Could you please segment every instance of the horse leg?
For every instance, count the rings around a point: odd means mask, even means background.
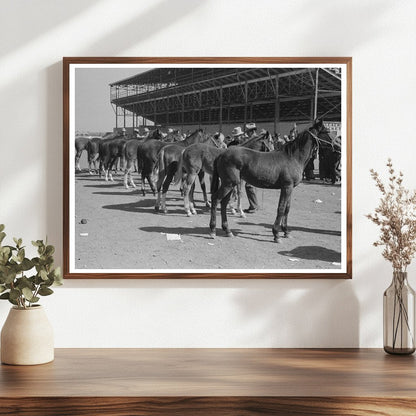
[[[288,230],[287,226],[288,214],[290,209],[291,203],[291,194],[293,189],[291,188],[290,187],[290,191],[287,192],[287,199],[284,216],[283,215],[281,227],[283,232],[284,232],[284,237],[286,238],[290,238],[290,233]]]
[[[155,207],[155,211],[158,212],[160,211],[161,207],[162,191],[161,191],[165,176],[159,173],[159,175],[156,187],[157,189],[157,195]],[[148,176],[148,180],[150,179],[151,175],[150,173]],[[150,185],[150,180],[149,183]]]
[[[241,181],[236,185],[237,193],[237,210],[239,213],[240,218],[246,218],[246,216],[243,210],[242,205],[241,191],[242,185],[242,181]]]
[[[162,192],[161,201],[161,208],[165,214],[168,212],[166,205],[166,195],[170,185],[174,177],[174,176],[176,169],[176,165],[175,167],[168,169],[168,172],[164,181],[163,182]]]
[[[209,208],[210,207],[210,203],[207,196],[205,180],[205,174],[203,170],[200,170],[200,171],[198,174],[199,181],[201,186],[201,189],[203,193],[203,195],[205,206]]]
[[[195,208],[194,194],[195,188],[195,178],[193,183],[194,184],[192,184],[189,192],[190,200],[190,208],[191,212],[193,215],[197,215],[197,212]]]
[[[127,190],[129,188],[128,179],[130,172],[131,168],[131,164],[130,159],[127,163],[126,170],[125,168],[123,180],[124,182],[124,186]]]
[[[77,171],[81,171],[80,164],[80,160],[82,153],[82,149],[80,152],[79,149],[76,153],[75,160],[75,170]]]
[[[227,188],[226,186],[224,192],[225,194],[221,201],[221,210],[222,228],[226,234],[227,237],[233,237],[233,234],[229,228],[228,224],[227,213],[226,209],[231,196],[233,190],[232,186],[228,186]]]
[[[210,236],[213,238],[217,237],[216,236],[216,213],[217,207],[219,200],[221,203],[221,211],[223,227],[224,230],[224,218],[222,200],[225,196],[227,194],[227,190],[225,189],[223,185],[221,185],[216,192],[212,193],[211,200],[211,211],[209,227],[210,227]],[[227,222],[226,219],[226,211],[225,214],[225,223]],[[225,209],[226,209],[227,204],[224,205]]]
[[[278,206],[276,219],[273,225],[272,230],[274,238],[274,242],[278,243],[282,242],[281,241],[279,234],[279,229],[281,225],[282,221],[282,219],[286,211],[286,207],[288,199],[288,195],[290,197],[293,187],[285,187],[281,189],[281,191]]]
[[[183,182],[184,202],[184,207],[186,215],[189,217],[195,212],[195,215],[196,213],[194,207],[191,208],[190,203],[190,193],[194,191],[193,190],[194,184],[195,178],[195,174],[188,174]],[[193,202],[193,194],[192,196],[192,204]],[[192,208],[193,210],[194,212],[192,212]]]

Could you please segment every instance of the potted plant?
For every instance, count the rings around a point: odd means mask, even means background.
[[[371,170],[371,175],[381,193],[380,203],[373,214],[366,215],[370,220],[380,227],[380,235],[374,246],[384,246],[382,254],[385,259],[391,263],[393,270],[393,277],[390,285],[383,294],[383,329],[384,351],[393,354],[412,354],[415,350],[415,292],[410,286],[407,279],[407,268],[416,254],[416,191],[411,191],[403,186],[403,173],[394,171],[391,159],[388,159],[387,167],[389,174],[388,184],[384,184],[376,171]]]
[[[26,257],[26,252],[21,238],[14,238],[14,245],[2,245],[6,235],[4,231],[5,226],[0,224],[0,299],[8,300],[13,306],[10,311],[1,332],[1,362],[6,364],[23,365],[41,364],[52,361],[54,357],[54,350],[53,331],[42,306],[37,304],[41,296],[47,296],[53,293],[51,286],[63,284],[59,266],[54,268],[54,246],[48,244],[42,240],[32,241],[33,246],[37,247],[38,256],[31,258]]]

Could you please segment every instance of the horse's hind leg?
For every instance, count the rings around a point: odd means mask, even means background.
[[[129,187],[128,181],[131,169],[131,164],[130,160],[128,160],[127,165],[124,172],[124,178],[123,176],[124,186],[127,190]]]
[[[232,193],[233,187],[231,186],[226,186],[228,187],[224,187],[224,192],[225,196],[221,199],[221,212],[222,224],[222,228],[226,234],[227,237],[233,237],[233,234],[229,228],[228,223],[227,214],[226,210]]]
[[[237,193],[237,211],[239,212],[239,216],[242,218],[246,218],[246,216],[243,210],[242,205],[241,191],[242,187],[242,181],[241,181],[236,185]]]
[[[205,206],[209,208],[210,207],[210,203],[207,196],[205,180],[205,174],[203,170],[200,170],[200,171],[198,174],[199,181],[201,186],[201,189],[203,193],[203,195]]]
[[[80,164],[80,160],[82,153],[82,149],[81,151],[77,151],[76,153],[75,160],[75,170],[77,171],[81,171]]]
[[[274,237],[274,241],[279,244],[281,241],[279,234],[279,228],[281,227],[283,218],[286,212],[286,208],[287,204],[290,199],[291,194],[293,187],[286,187],[281,189],[281,191],[277,211],[277,215],[275,221],[273,225],[272,230]],[[283,225],[282,229],[283,231]],[[286,230],[287,232],[287,227]]]
[[[185,180],[183,181],[184,205],[185,212],[188,217],[196,213],[193,203],[193,191],[195,178],[195,174],[187,174]],[[191,193],[192,204],[192,206],[190,202],[190,195]]]
[[[174,175],[176,171],[176,166],[173,166],[168,169],[168,172],[164,181],[163,182],[162,192],[161,199],[161,208],[165,214],[168,212],[166,204],[166,195],[170,185],[174,177]]]

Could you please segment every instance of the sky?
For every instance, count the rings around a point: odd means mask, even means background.
[[[75,73],[75,131],[105,132],[112,131],[115,126],[115,113],[110,101],[110,89],[109,84],[116,81],[132,76],[152,68],[145,69],[129,68],[122,69],[120,68],[76,68]],[[129,117],[128,122],[132,122]]]

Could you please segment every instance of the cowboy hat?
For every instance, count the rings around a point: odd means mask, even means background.
[[[243,132],[241,127],[239,126],[237,127],[236,127],[232,130],[231,135],[235,137],[239,136],[244,134],[244,132]]]
[[[173,133],[174,130],[172,128],[168,128],[167,133],[169,134]]]
[[[257,128],[255,123],[247,123],[245,127],[247,131],[248,130],[253,130],[257,129]]]
[[[149,128],[146,127],[142,130],[144,130],[144,132],[149,132]]]

